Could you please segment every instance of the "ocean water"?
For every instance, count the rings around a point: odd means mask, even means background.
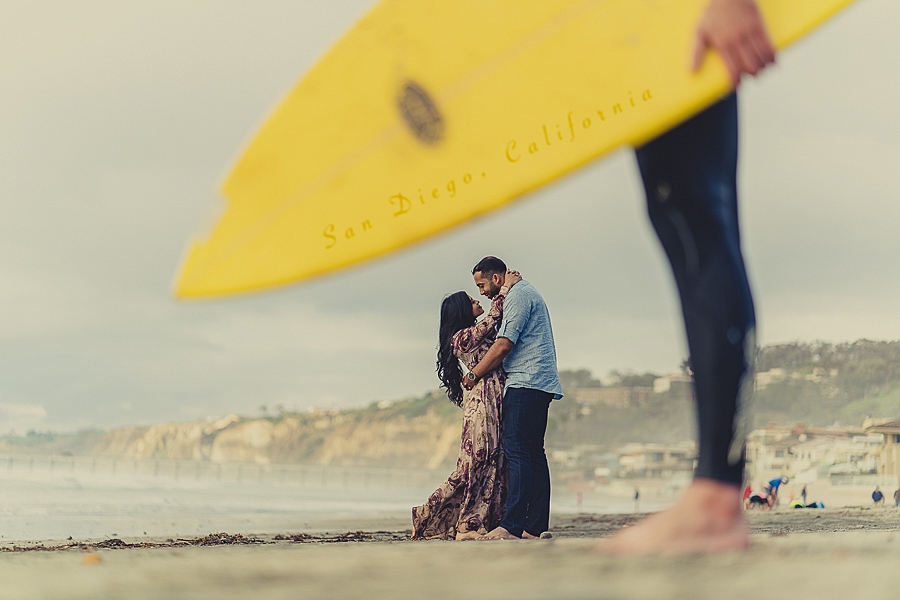
[[[267,533],[313,531],[344,531],[357,529],[406,527],[412,505],[423,502],[432,489],[428,472],[385,469],[351,469],[243,464],[218,465],[171,461],[120,461],[85,459],[30,457],[0,458],[0,542],[101,539],[111,537],[148,539],[192,537],[220,531],[232,533]]]
[[[289,465],[215,464],[184,461],[131,461],[103,459],[28,457],[0,457],[0,543],[77,541],[109,538],[148,539],[190,538],[220,531],[248,534],[409,529],[411,507],[422,503],[450,472],[406,469],[320,467]],[[558,514],[582,511],[607,513],[632,512],[635,504],[630,497],[585,493],[580,507],[575,494],[557,483],[552,500],[552,511]],[[667,498],[641,502],[640,510],[654,510],[670,503]]]

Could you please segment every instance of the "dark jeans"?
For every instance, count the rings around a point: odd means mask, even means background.
[[[753,376],[752,365],[756,346],[754,307],[740,246],[736,181],[738,135],[736,95],[731,95],[637,150],[636,154],[646,192],[649,216],[670,262],[681,301],[694,379],[699,435],[698,465],[694,476],[740,485],[743,477],[745,428],[741,413],[741,402]]]
[[[550,489],[550,475],[544,448],[544,437],[546,430],[549,405],[553,398],[553,394],[533,389],[521,388],[508,388],[503,398],[503,447],[508,469],[508,486],[506,512],[500,526],[519,538],[524,531],[537,536],[549,529]]]

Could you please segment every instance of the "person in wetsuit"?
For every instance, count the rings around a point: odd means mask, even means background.
[[[753,362],[756,346],[754,305],[741,251],[737,201],[738,101],[733,91],[718,102],[636,150],[636,157],[646,195],[648,215],[671,265],[681,304],[693,373],[699,432],[698,462],[693,481],[676,505],[600,543],[601,550],[619,553],[708,552],[747,547],[750,532],[742,511],[741,485],[744,467],[744,423],[741,409],[753,379]],[[726,68],[736,90],[743,74],[755,75],[775,60],[775,51],[754,0],[710,0],[697,29],[693,66],[696,72],[709,49],[716,51]]]

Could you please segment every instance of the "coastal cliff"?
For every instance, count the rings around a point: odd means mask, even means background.
[[[374,404],[362,409],[339,411],[318,411],[305,414],[286,414],[278,417],[246,419],[230,415],[212,422],[167,424],[113,429],[103,435],[89,453],[94,455],[136,459],[174,459],[219,462],[293,463],[348,466],[393,466],[435,468],[456,462],[463,414],[448,402],[445,397],[433,394],[423,398],[392,403]]]

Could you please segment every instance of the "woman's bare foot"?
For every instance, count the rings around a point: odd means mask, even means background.
[[[503,527],[497,527],[478,539],[485,540],[519,540],[520,538],[516,537]]]
[[[522,538],[523,539],[535,540],[540,538],[539,536],[535,536],[527,532],[523,531]]]
[[[468,531],[466,532],[458,532],[455,537],[456,542],[457,541],[479,539],[483,536],[476,531]]]
[[[740,487],[708,479],[695,479],[675,506],[669,509],[653,515],[634,526],[598,543],[595,550],[616,554],[659,554],[710,553],[748,548],[749,542],[749,528],[741,509]]]

